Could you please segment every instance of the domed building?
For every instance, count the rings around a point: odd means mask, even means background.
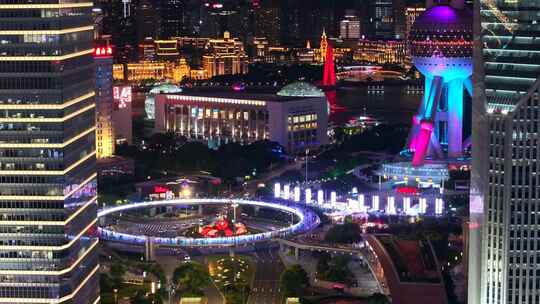
[[[247,91],[236,91],[210,88],[202,89],[191,89],[187,88],[181,93],[169,93],[157,94],[150,113],[155,113],[154,126],[154,133],[161,133],[172,132],[187,137],[207,142],[208,146],[215,147],[225,143],[236,142],[245,144],[262,140],[268,140],[276,142],[283,146],[287,152],[292,154],[304,153],[306,149],[315,149],[320,146],[328,143],[328,103],[323,91],[312,85],[304,82],[296,82],[286,86],[276,93]]]
[[[285,86],[279,91],[277,93],[278,96],[293,97],[324,97],[325,95],[323,91],[314,85],[306,82],[301,81],[297,81],[289,84]]]
[[[168,83],[164,83],[156,86],[151,89],[147,95],[145,101],[145,111],[147,119],[154,120],[155,118],[155,95],[162,93],[180,93],[183,91],[179,86]]]

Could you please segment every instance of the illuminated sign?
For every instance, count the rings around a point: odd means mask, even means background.
[[[112,56],[112,48],[111,46],[108,46],[104,47],[95,47],[93,51],[94,57],[108,57]]]
[[[161,186],[154,186],[154,193],[158,194],[162,193],[166,193],[169,192],[169,189],[165,187]]]
[[[126,108],[128,103],[131,103],[132,99],[132,91],[130,86],[116,86],[114,87],[113,88],[113,98],[115,102],[115,108],[117,109],[121,109]]]

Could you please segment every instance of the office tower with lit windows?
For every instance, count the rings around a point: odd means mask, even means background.
[[[539,152],[540,106],[539,94],[540,80],[540,25],[538,21],[540,14],[540,1],[490,0],[479,0],[475,7],[476,37],[481,37],[476,46],[475,63],[475,83],[473,103],[473,170],[471,174],[469,284],[469,304],[516,304],[521,303],[540,304],[540,165]]]
[[[95,67],[96,75],[96,95],[95,99],[96,105],[96,157],[99,159],[113,156],[115,148],[114,140],[115,136],[113,130],[112,120],[113,104],[113,78],[112,74],[113,60],[113,56],[112,47],[107,39],[101,39],[96,41],[94,52]]]
[[[0,0],[0,7],[0,89],[0,303],[99,303],[99,298],[96,224],[95,119],[95,84],[93,50],[92,2],[43,0],[34,2]]]
[[[370,38],[385,39],[389,39],[394,38],[393,8],[393,0],[371,0],[370,5],[370,29],[369,34]]]
[[[356,12],[351,10],[347,10],[345,16],[340,22],[340,38],[346,40],[357,40],[360,38],[361,30],[361,25],[360,20],[356,14]]]
[[[185,13],[184,8],[183,1],[179,0],[160,0],[160,6],[159,10],[161,13],[161,33],[160,37],[164,39],[169,39],[169,38],[182,36],[184,25],[183,18]]]

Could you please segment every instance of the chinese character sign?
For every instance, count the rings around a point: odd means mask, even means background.
[[[131,87],[129,86],[124,86],[120,87],[116,86],[114,87],[113,88],[113,97],[115,104],[115,109],[121,109],[126,108],[128,103],[131,103],[132,99],[132,94]]]

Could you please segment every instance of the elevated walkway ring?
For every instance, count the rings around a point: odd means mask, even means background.
[[[245,245],[277,238],[281,238],[296,234],[304,233],[316,227],[320,224],[320,220],[316,213],[310,209],[302,205],[293,203],[277,203],[239,199],[212,199],[180,199],[140,202],[107,208],[102,209],[98,211],[98,217],[102,217],[119,212],[138,209],[177,205],[193,206],[194,205],[207,205],[230,204],[247,205],[274,209],[295,214],[300,221],[284,228],[266,232],[246,235],[226,237],[206,238],[200,238],[176,237],[172,238],[164,237],[152,237],[154,243],[167,246],[192,247],[233,246]],[[134,244],[144,245],[148,236],[116,232],[103,227],[99,227],[98,232],[101,240],[113,241]]]

